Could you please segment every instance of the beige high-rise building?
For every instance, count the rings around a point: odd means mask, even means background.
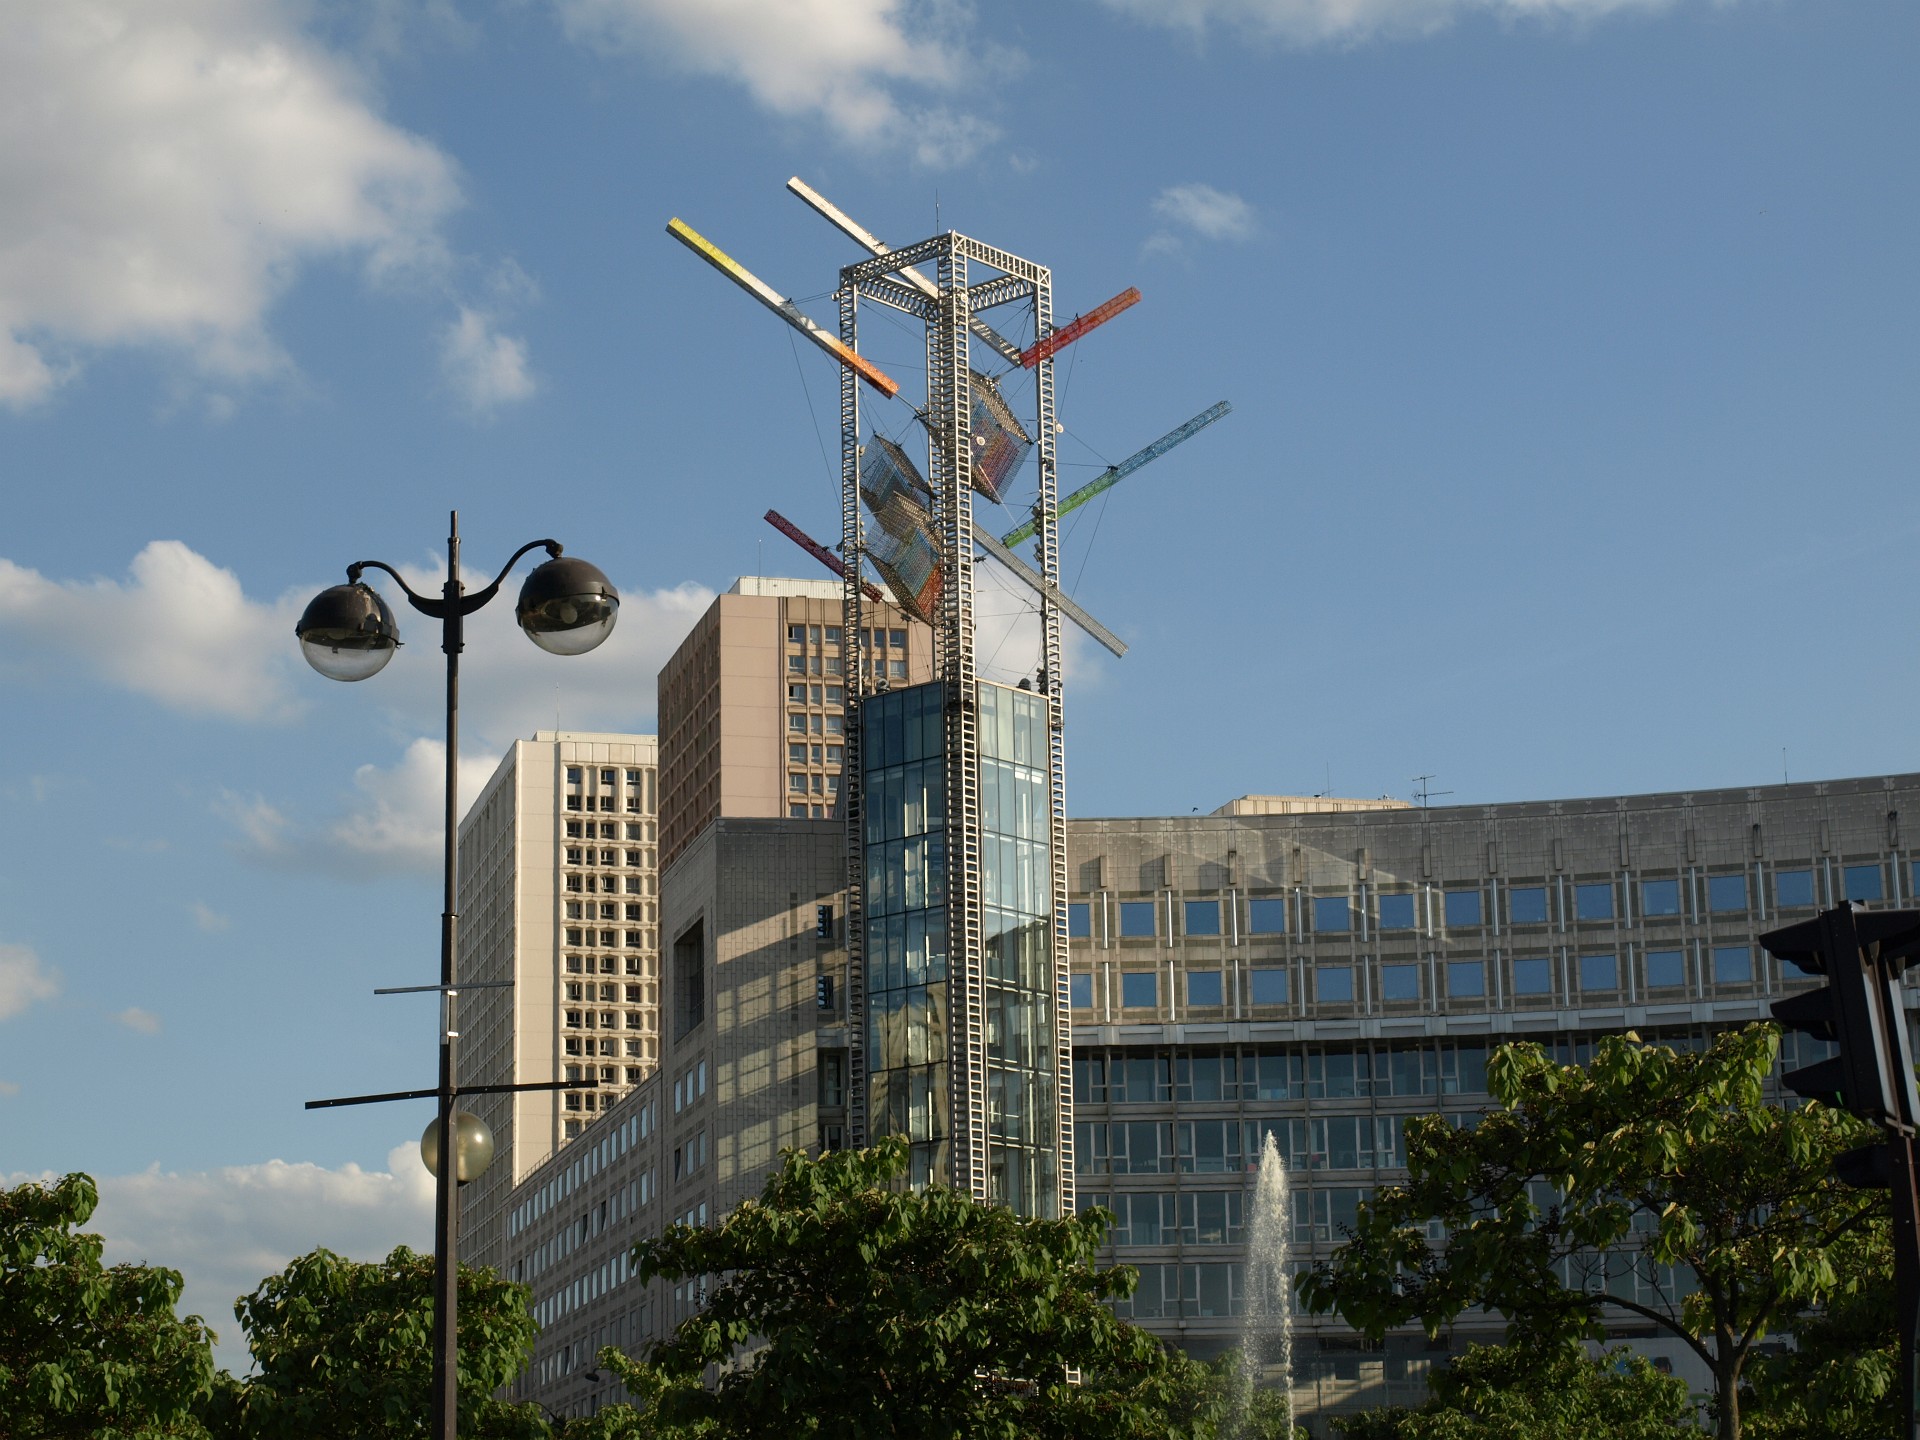
[[[462,938],[457,975],[469,988],[458,997],[458,1078],[468,1084],[572,1080],[565,1090],[470,1097],[462,1102],[493,1129],[498,1157],[492,1168],[462,1191],[463,1210],[470,1219],[462,1257],[476,1264],[501,1264],[505,1254],[497,1200],[647,1076],[659,1063],[658,769],[654,736],[543,730],[509,750],[460,826]]]
[[[836,581],[744,576],[714,602],[659,674],[658,724],[661,741],[660,863],[662,870],[716,818],[832,819],[842,781],[844,691],[841,587]],[[873,633],[867,653],[889,683],[914,684],[931,679],[931,632],[891,605],[873,604],[868,612]]]

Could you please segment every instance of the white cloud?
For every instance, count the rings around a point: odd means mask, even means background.
[[[918,159],[929,164],[968,158],[998,133],[988,122],[940,104],[916,104],[902,98],[907,91],[937,96],[956,94],[989,70],[1003,79],[1021,66],[1018,54],[997,51],[987,58],[973,36],[972,7],[961,0],[553,0],[569,37],[605,50],[642,53],[696,73],[719,76],[741,85],[759,105],[780,116],[817,118],[844,139],[867,146],[912,146]]]
[[[1166,188],[1152,201],[1151,210],[1163,225],[1146,242],[1148,252],[1178,252],[1190,237],[1213,241],[1238,242],[1250,239],[1256,231],[1254,211],[1246,199],[1204,183],[1195,182]]]
[[[59,991],[58,973],[47,968],[33,949],[24,945],[0,943],[0,1020],[12,1018],[38,1002],[52,999]]]
[[[471,307],[461,306],[457,319],[443,333],[440,353],[443,376],[465,410],[474,415],[489,416],[502,405],[529,398],[538,387],[529,370],[525,342],[496,330],[493,317]]]
[[[163,1026],[160,1017],[154,1013],[136,1006],[127,1008],[115,1013],[112,1017],[116,1022],[140,1034],[157,1035]]]
[[[247,1367],[247,1351],[233,1312],[233,1302],[296,1257],[321,1245],[358,1260],[380,1260],[398,1244],[431,1249],[433,1183],[411,1143],[393,1148],[387,1159],[389,1172],[367,1171],[351,1163],[339,1169],[275,1160],[206,1172],[166,1173],[157,1164],[138,1174],[96,1177],[102,1203],[87,1228],[104,1236],[107,1263],[148,1263],[180,1270],[186,1282],[179,1313],[202,1315],[218,1333],[217,1361],[238,1374]],[[8,1184],[46,1177],[13,1175]]]
[[[267,312],[304,264],[319,258],[360,257],[374,275],[437,274],[447,263],[440,223],[460,199],[453,163],[433,145],[388,123],[373,110],[362,74],[300,30],[308,8],[297,0],[9,0],[0,42],[0,185],[0,402],[22,407],[48,397],[90,349],[158,345],[184,356],[202,376],[240,381],[281,371],[286,362],[267,328]]]
[[[512,741],[542,729],[645,731],[653,727],[658,670],[713,600],[713,591],[695,584],[624,594],[617,626],[607,641],[584,657],[559,658],[537,649],[519,631],[512,617],[512,579],[499,600],[470,619],[461,670],[462,742],[460,785],[462,812],[484,785]],[[445,753],[442,737],[445,670],[436,649],[407,646],[376,681],[396,733],[409,737],[393,764],[362,764],[341,799],[341,813],[329,820],[301,821],[263,796],[222,793],[214,809],[236,827],[242,849],[276,867],[316,866],[346,878],[376,878],[400,871],[431,873],[441,865]],[[442,579],[427,568],[401,567],[415,589],[437,589]],[[492,578],[468,575],[469,588]]]
[[[190,908],[196,925],[202,932],[213,933],[223,932],[231,928],[231,917],[216,911],[202,901],[195,901]]]
[[[1108,6],[1148,22],[1200,33],[1215,25],[1294,45],[1427,35],[1474,15],[1503,20],[1597,19],[1621,11],[1650,12],[1674,7],[1682,0],[1104,0]],[[1734,0],[1714,0],[1721,5]]]
[[[78,658],[105,679],[180,711],[251,721],[286,719],[298,709],[286,681],[295,651],[289,637],[301,603],[290,596],[270,605],[248,600],[233,572],[220,568],[178,540],[151,541],[132,561],[127,580],[56,581],[0,558],[0,631],[18,651],[35,651],[45,665],[64,665]]]

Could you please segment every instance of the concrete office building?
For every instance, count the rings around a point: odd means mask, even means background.
[[[469,1084],[573,1080],[566,1091],[474,1096],[462,1102],[488,1124],[496,1138],[498,1161],[462,1191],[464,1257],[473,1263],[504,1267],[503,1199],[521,1180],[651,1072],[659,1060],[659,982],[656,744],[652,736],[547,731],[513,745],[460,825],[460,981],[492,988],[469,988],[460,997],[458,1075]]]
[[[1720,791],[1420,810],[1381,807],[1314,813],[1238,801],[1209,816],[1073,821],[1068,828],[1077,1200],[1117,1214],[1110,1259],[1141,1267],[1141,1287],[1125,1309],[1138,1323],[1203,1356],[1237,1342],[1248,1169],[1269,1132],[1290,1164],[1298,1262],[1329,1253],[1362,1198],[1398,1177],[1406,1116],[1480,1109],[1487,1050],[1510,1039],[1534,1039],[1577,1061],[1599,1035],[1628,1030],[1686,1046],[1765,1014],[1768,1002],[1802,980],[1758,949],[1757,934],[1846,898],[1873,905],[1916,904],[1916,854],[1903,819],[1920,803],[1920,774]],[[663,1069],[508,1196],[510,1273],[533,1284],[544,1332],[521,1394],[558,1408],[585,1408],[617,1397],[583,1381],[598,1344],[633,1345],[666,1331],[698,1296],[632,1281],[625,1261],[632,1242],[676,1219],[711,1220],[757,1189],[781,1144],[832,1141],[844,1113],[846,1016],[818,1003],[845,950],[816,936],[820,905],[840,906],[844,840],[835,824],[719,822],[663,879],[666,944],[688,940],[670,968],[666,1006],[700,1003],[662,1036]],[[1434,1357],[1487,1333],[1466,1323],[1434,1345],[1415,1332],[1369,1350],[1338,1322],[1302,1318],[1296,1331],[1297,1402],[1319,1434],[1332,1411],[1419,1398]],[[1641,1343],[1689,1373],[1680,1348],[1649,1336]],[[1809,1059],[1788,1036],[1783,1066]]]
[[[661,740],[661,861],[663,869],[717,817],[828,819],[840,800],[844,772],[845,654],[841,587],[837,581],[744,576],[710,606],[659,674],[658,723]],[[897,606],[875,602],[867,613],[868,636],[861,650],[873,684],[918,684],[930,676],[930,635],[924,626],[911,626]]]

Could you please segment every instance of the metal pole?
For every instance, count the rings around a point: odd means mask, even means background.
[[[1898,1132],[1889,1138],[1892,1154],[1891,1197],[1895,1256],[1896,1308],[1899,1326],[1899,1433],[1913,1440],[1920,1440],[1920,1337],[1915,1332],[1920,1329],[1920,1202],[1914,1136]]]
[[[444,586],[443,647],[447,660],[445,775],[444,892],[441,938],[442,1019],[439,1054],[439,1148],[436,1189],[434,1342],[430,1429],[433,1440],[457,1440],[457,1253],[458,1211],[454,1122],[454,1053],[456,998],[453,988],[458,919],[456,911],[458,792],[458,659],[463,643],[458,516],[455,510],[450,519],[448,576]]]

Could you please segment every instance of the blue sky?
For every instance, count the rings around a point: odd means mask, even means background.
[[[832,367],[662,233],[678,214],[819,317],[851,246],[782,190],[797,173],[895,244],[952,227],[1051,265],[1061,317],[1138,284],[1144,303],[1060,357],[1062,456],[1070,485],[1222,398],[1234,415],[1077,516],[1065,552],[1075,596],[1133,646],[1122,662],[1076,648],[1069,700],[1069,804],[1076,814],[1187,813],[1251,791],[1410,795],[1416,774],[1465,803],[1907,771],[1915,681],[1903,566],[1920,533],[1915,179],[1920,12],[1904,0],[975,0],[393,0],[349,7],[267,0],[16,0],[1,23],[0,278],[0,807],[0,1173],[87,1169],[106,1179],[100,1223],[118,1250],[186,1267],[194,1305],[231,1333],[229,1296],[312,1242],[368,1253],[429,1233],[407,1108],[306,1115],[305,1098],[426,1083],[432,1054],[428,1003],[369,991],[432,978],[439,665],[426,631],[374,682],[333,687],[298,662],[291,620],[351,559],[385,558],[427,579],[456,505],[476,569],[547,533],[605,568],[628,597],[615,640],[574,662],[534,652],[498,606],[476,628],[467,671],[469,769],[537,726],[651,729],[654,670],[713,592],[744,572],[808,574],[811,562],[758,520],[770,505],[823,534],[834,529]],[[875,331],[873,354],[910,373],[912,337]]]

